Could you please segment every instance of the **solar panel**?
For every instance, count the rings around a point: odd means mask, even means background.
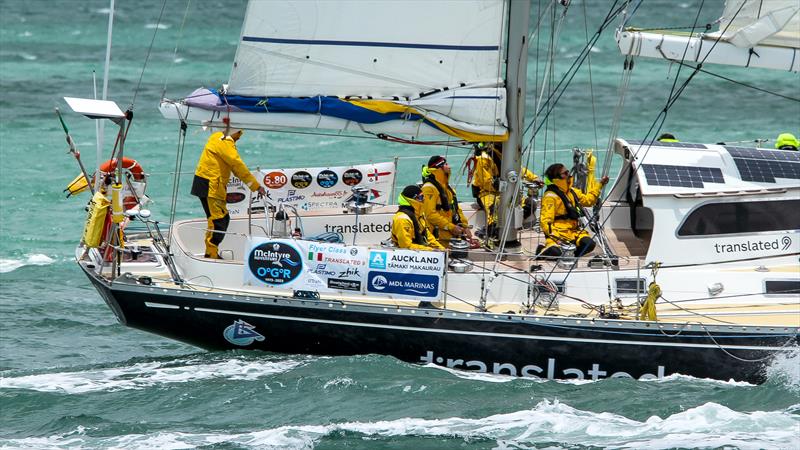
[[[632,145],[642,145],[647,146],[649,145],[663,147],[683,148],[692,149],[704,149],[709,148],[703,144],[688,143],[678,142],[668,142],[652,141],[630,140],[626,141]]]
[[[775,183],[777,178],[792,179],[800,179],[800,153],[796,151],[778,150],[769,150],[749,148],[726,146],[726,150],[731,154],[743,181],[751,181]]]
[[[724,184],[724,180],[721,169],[709,167],[697,167],[666,165],[647,164],[643,164],[641,167],[644,172],[647,183],[652,186],[665,186],[695,188],[704,188],[704,182],[713,183]]]

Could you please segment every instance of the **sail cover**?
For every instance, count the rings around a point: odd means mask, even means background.
[[[403,121],[416,124],[414,134],[446,134],[466,140],[504,140],[507,135],[503,62],[507,0],[440,0],[420,2],[401,0],[366,1],[362,0],[331,1],[327,0],[257,1],[249,2],[229,83],[224,93],[209,91],[217,100],[190,95],[188,103],[192,106],[256,113],[325,115],[332,110],[338,120],[323,120],[318,127],[337,128],[353,127],[350,122],[374,124],[370,129],[379,132],[381,122]],[[277,125],[292,126],[287,117],[275,117]],[[298,117],[297,126],[308,126],[307,118]],[[270,119],[260,117],[259,122],[269,123]]]
[[[665,59],[675,61],[698,62],[749,67],[759,67],[796,72],[800,71],[800,0],[727,0],[719,22],[719,31],[693,34],[666,32],[645,32],[630,27],[617,33],[618,46],[623,54]]]
[[[800,2],[796,0],[727,0],[720,23],[720,33],[724,31],[723,38],[740,47],[750,48],[756,45],[768,45],[784,47],[800,48]]]

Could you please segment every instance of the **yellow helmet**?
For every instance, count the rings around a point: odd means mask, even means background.
[[[793,150],[797,150],[800,145],[800,143],[794,135],[790,133],[783,133],[778,136],[775,142],[775,148],[778,149]]]

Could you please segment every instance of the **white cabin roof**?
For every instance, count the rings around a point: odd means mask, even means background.
[[[740,147],[735,145],[655,142],[619,139],[615,143],[615,152],[624,155],[629,153],[643,195],[708,194],[773,189],[800,188],[800,151]]]

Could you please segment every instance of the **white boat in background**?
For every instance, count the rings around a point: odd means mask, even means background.
[[[78,263],[123,324],[209,349],[240,348],[280,352],[337,355],[379,353],[410,361],[509,375],[551,378],[661,377],[671,374],[762,382],[770,360],[797,349],[800,330],[800,152],[723,145],[613,139],[609,157],[618,158],[620,171],[601,205],[585,219],[599,244],[596,253],[587,257],[537,258],[534,251],[544,238],[535,225],[519,219],[515,206],[526,187],[520,179],[522,154],[534,150],[523,141],[530,6],[528,0],[410,2],[250,1],[229,83],[220,89],[200,89],[183,99],[161,101],[162,114],[190,126],[241,128],[266,131],[295,128],[369,134],[399,142],[463,145],[481,141],[503,142],[501,244],[493,249],[416,252],[386,247],[395,187],[385,179],[397,168],[392,165],[268,169],[253,171],[271,191],[264,204],[242,192],[228,200],[239,205],[220,249],[226,260],[204,259],[205,217],[175,221],[164,234],[140,207],[123,214],[119,191],[109,206],[97,199],[90,214],[116,216],[98,244],[83,241],[76,251]],[[683,63],[725,61],[745,40],[762,59],[749,65],[798,71],[796,30],[787,49],[758,53],[798,18],[785,8],[766,14],[779,30],[762,40],[763,18],[756,13],[752,25],[740,24],[735,14],[721,23],[722,33],[681,37],[687,58],[667,36],[662,40],[630,28],[617,31],[618,43],[627,57],[660,55]],[[464,202],[463,210],[475,227],[485,224],[484,213]],[[579,175],[594,178],[594,164],[579,150],[575,158],[589,167]],[[415,19],[402,27],[391,27],[373,17]],[[566,8],[569,2],[553,2],[551,8]],[[117,172],[121,190],[125,174]]]

